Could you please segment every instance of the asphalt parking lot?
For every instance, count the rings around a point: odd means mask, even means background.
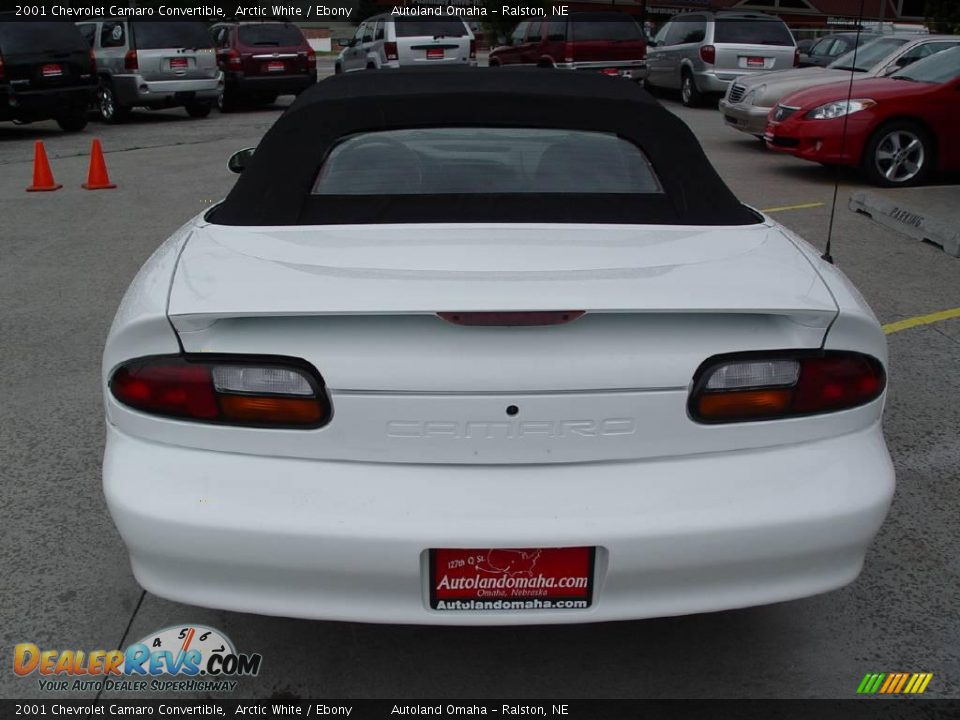
[[[222,629],[243,652],[260,652],[264,659],[260,676],[242,681],[236,697],[370,698],[597,697],[851,697],[865,672],[933,672],[927,696],[960,696],[960,563],[956,551],[960,522],[960,318],[919,325],[890,334],[890,391],[885,430],[899,480],[893,508],[856,583],[827,595],[765,607],[704,615],[596,625],[511,628],[428,628],[311,622],[185,607],[142,592],[130,572],[124,548],[108,516],[99,484],[104,431],[99,383],[100,354],[115,308],[139,265],[179,225],[226,193],[235,179],[224,167],[233,150],[255,144],[281,110],[277,107],[192,121],[180,110],[135,113],[133,121],[120,127],[91,123],[85,133],[66,135],[51,122],[28,126],[0,125],[0,473],[0,554],[3,570],[0,635],[3,654],[22,641],[50,648],[116,648],[172,624],[203,623]],[[864,186],[853,173],[842,173],[832,253],[885,324],[960,306],[960,262],[931,245],[907,239],[845,208],[849,195]],[[777,218],[819,247],[825,242],[834,190],[834,171],[770,153],[757,141],[725,128],[715,109],[690,110],[665,100],[694,130],[723,177],[747,204],[777,211]],[[34,139],[44,140],[61,191],[28,195]],[[115,190],[92,192],[82,189],[92,137],[101,138]],[[15,678],[8,655],[0,680],[0,697],[37,697],[36,678]]]

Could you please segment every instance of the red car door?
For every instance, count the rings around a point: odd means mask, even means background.
[[[525,40],[521,51],[520,62],[524,64],[536,64],[540,59],[542,52],[541,48],[544,38],[544,29],[545,21],[537,20],[530,20],[528,26]]]

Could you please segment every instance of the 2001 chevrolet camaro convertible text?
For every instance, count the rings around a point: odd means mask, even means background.
[[[142,587],[160,596],[202,606],[304,618],[427,624],[573,623],[693,613],[775,602],[836,589],[855,579],[891,502],[895,479],[881,429],[888,352],[877,320],[848,280],[801,238],[738,201],[715,172],[687,127],[631,82],[536,69],[511,72],[404,71],[335,77],[305,92],[268,131],[225,201],[183,226],[146,262],[122,302],[106,344],[103,371],[107,421],[104,484],[107,501]]]

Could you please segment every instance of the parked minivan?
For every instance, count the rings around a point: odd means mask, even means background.
[[[632,78],[643,65],[647,49],[646,39],[640,27],[631,16],[621,12],[575,12],[567,16],[539,17],[522,21],[507,40],[507,44],[495,48],[490,54],[489,63],[491,67],[522,64],[565,69],[596,71]]]
[[[205,22],[131,21],[119,19],[105,19],[77,23],[80,30],[92,45],[100,79],[96,105],[102,120],[109,123],[122,122],[132,108],[138,106],[156,109],[183,106],[191,117],[202,118],[209,114],[223,87],[223,76],[218,68],[212,43]]]
[[[650,88],[680,89],[683,103],[688,106],[700,106],[710,96],[718,97],[724,94],[732,81],[745,75],[795,67],[799,64],[799,54],[794,37],[783,20],[761,13],[723,12],[680,13],[664,25],[651,42],[647,54],[646,68],[640,76]]]
[[[361,23],[352,39],[338,39],[337,43],[343,48],[335,62],[335,73],[372,69],[443,65],[476,66],[476,39],[465,21],[455,18],[442,18],[434,19],[415,16],[393,16],[389,14],[381,14],[370,18]]]
[[[218,24],[211,27],[210,32],[213,39],[219,65],[224,74],[224,88],[219,100],[221,111],[227,111],[246,101],[262,104],[271,104],[281,95],[296,95],[317,82],[316,56],[300,28],[289,22],[236,22]]]
[[[92,54],[75,26],[68,22],[0,22],[0,121],[9,120],[22,123],[54,119],[64,131],[81,131],[87,124],[87,109],[96,89],[96,74]]]

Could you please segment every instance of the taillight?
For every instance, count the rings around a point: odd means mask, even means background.
[[[703,62],[709,64],[714,64],[716,60],[716,48],[712,45],[705,45],[700,48],[699,54]]]
[[[569,63],[574,62],[574,45],[570,42],[566,42],[564,45],[564,49],[563,53],[564,57],[564,62]]]
[[[89,55],[91,70],[91,74],[96,74],[97,70],[96,58],[93,50],[92,49],[89,51]],[[2,62],[0,62],[0,66],[2,66]],[[2,73],[0,73],[0,76],[2,76]]]
[[[5,68],[3,58],[4,57],[0,56],[0,81],[3,81],[5,78]]]
[[[242,59],[239,51],[233,48],[229,48],[222,56],[224,59],[225,65],[230,68],[238,68],[242,66]]]
[[[829,351],[813,355],[801,353],[793,355],[779,353],[769,356],[752,354],[711,359],[698,370],[688,405],[689,413],[694,420],[705,423],[724,423],[783,418],[837,411],[857,407],[877,399],[884,391],[886,380],[885,372],[879,361],[870,356],[851,352]]]
[[[125,54],[124,61],[124,68],[129,71],[137,71],[139,68],[137,50],[130,50]]]
[[[308,63],[311,67],[315,66],[316,62],[316,54],[315,50],[311,47],[309,47],[306,53]]]
[[[396,42],[384,42],[383,46],[386,59],[389,60],[398,60],[398,48]]]
[[[136,359],[121,366],[111,376],[110,391],[120,403],[149,414],[201,422],[270,427],[316,428],[330,420],[331,411],[321,380],[311,370],[297,362],[285,360],[246,361],[240,358],[202,359],[169,356]]]
[[[799,48],[795,48],[794,59],[794,67],[799,67],[800,65],[800,52]]]
[[[475,39],[471,39],[469,46],[469,59],[476,59],[477,55],[477,43]]]

